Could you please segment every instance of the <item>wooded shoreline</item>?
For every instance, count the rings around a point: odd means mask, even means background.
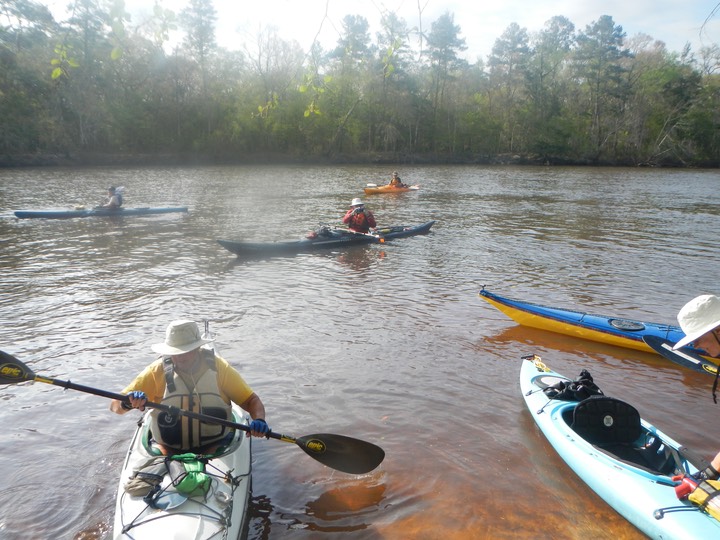
[[[622,28],[607,14],[580,30],[563,15],[550,18],[542,31],[532,34],[514,22],[498,37],[490,55],[471,64],[461,54],[466,48],[461,29],[449,11],[432,23],[420,49],[412,47],[418,33],[392,12],[383,19],[381,31],[373,36],[366,18],[347,14],[335,49],[325,51],[317,44],[308,52],[270,31],[257,35],[257,43],[226,51],[215,44],[216,14],[211,0],[191,0],[183,13],[157,12],[146,23],[133,28],[127,14],[93,1],[76,1],[73,18],[58,23],[44,6],[32,0],[17,0],[5,26],[0,26],[0,167],[43,166],[163,165],[266,163],[499,164],[683,167],[720,168],[720,47],[715,44],[696,51],[669,52],[664,43],[644,34],[628,38]],[[170,16],[185,32],[185,41],[169,52],[162,35],[151,31],[167,24]]]
[[[720,169],[720,163],[695,163],[691,165],[679,163],[651,164],[642,164],[623,162],[591,162],[587,160],[573,160],[532,155],[506,154],[490,156],[435,156],[417,155],[407,156],[385,155],[340,155],[329,157],[306,156],[302,157],[283,154],[268,154],[245,156],[198,156],[179,155],[83,153],[68,155],[46,154],[38,155],[0,156],[0,169],[44,167],[165,167],[231,165],[373,165],[405,166],[410,165],[476,165],[499,166],[564,166],[621,167],[694,168]]]

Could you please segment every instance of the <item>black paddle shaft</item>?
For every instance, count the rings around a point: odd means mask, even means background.
[[[297,445],[307,454],[324,465],[340,471],[352,474],[362,474],[372,471],[383,461],[385,454],[381,448],[371,443],[354,438],[333,434],[316,434],[295,438],[270,431],[266,437]],[[129,397],[125,395],[70,382],[37,375],[28,367],[8,353],[0,350],[0,384],[15,384],[28,381],[39,382],[121,401],[129,404]],[[157,403],[146,401],[145,406],[163,411],[174,416],[181,415],[208,423],[217,424],[247,432],[251,431],[249,426],[224,419]]]
[[[7,353],[0,351],[0,383],[12,384],[27,381],[40,382],[52,385],[121,401],[130,404],[129,399],[126,395],[66,381],[37,375],[29,368]],[[250,432],[249,426],[212,416],[185,410],[163,404],[146,401],[145,406],[163,411],[174,416],[182,415],[208,423],[217,424]]]

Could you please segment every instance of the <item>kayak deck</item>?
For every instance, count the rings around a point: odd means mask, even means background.
[[[419,185],[415,185],[403,187],[397,187],[393,186],[389,185],[375,186],[369,185],[364,188],[365,194],[383,194],[402,193],[412,191],[416,191],[420,189]]]
[[[720,533],[720,522],[700,510],[686,500],[679,500],[674,489],[678,482],[671,479],[674,474],[692,474],[705,464],[677,442],[648,422],[642,419],[632,406],[605,396],[594,396],[579,402],[548,398],[543,390],[549,386],[570,379],[548,369],[537,356],[523,360],[520,372],[520,387],[528,409],[545,437],[568,466],[596,493],[627,520],[651,538],[675,539],[686,538],[716,538]],[[592,410],[597,407],[608,410],[599,414]],[[591,421],[586,422],[588,408]]]
[[[352,246],[379,243],[389,240],[424,234],[429,232],[435,221],[429,221],[420,225],[383,227],[378,228],[376,233],[357,233],[343,229],[327,227],[322,227],[308,238],[297,240],[270,242],[241,242],[221,239],[217,240],[220,245],[229,251],[239,256],[246,255],[274,255],[304,253],[318,250],[343,248]]]
[[[156,492],[150,497],[132,496],[125,489],[125,485],[135,472],[159,461],[162,469],[163,457],[148,444],[150,418],[146,414],[142,423],[136,431],[122,470],[117,494],[113,540],[156,540],[160,538],[176,538],[199,540],[222,538],[240,538],[246,525],[246,513],[250,495],[251,479],[251,439],[246,437],[244,431],[236,430],[228,444],[218,454],[206,459],[205,472],[211,479],[209,491],[204,495],[189,497],[176,492],[169,474],[165,475]],[[248,420],[239,408],[233,406],[234,422],[247,424]]]

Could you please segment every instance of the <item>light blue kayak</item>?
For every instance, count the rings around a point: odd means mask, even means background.
[[[188,207],[149,207],[127,208],[122,207],[117,209],[103,208],[98,208],[71,210],[41,210],[15,211],[14,214],[18,219],[63,219],[93,217],[115,217],[130,216],[147,215],[171,213],[184,213],[188,212]]]
[[[538,356],[523,359],[520,374],[520,387],[528,408],[539,428],[563,460],[590,488],[626,519],[651,538],[668,540],[673,539],[701,539],[720,538],[720,522],[687,501],[678,499],[672,477],[677,474],[697,472],[699,466],[704,466],[691,452],[649,423],[641,419],[635,408],[621,401],[603,396],[594,396],[580,402],[550,399],[543,390],[561,381],[570,382],[568,378],[554,372],[545,366]],[[693,459],[695,466],[687,460]]]

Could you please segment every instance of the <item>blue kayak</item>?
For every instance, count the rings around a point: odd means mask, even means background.
[[[137,208],[129,208],[109,209],[105,208],[89,209],[65,210],[15,211],[14,214],[18,219],[63,219],[93,217],[118,217],[159,214],[172,213],[181,213],[188,212],[188,207],[139,207]]]
[[[648,352],[657,352],[643,341],[643,337],[652,336],[675,343],[685,336],[680,327],[666,324],[639,321],[560,308],[507,298],[483,289],[479,293],[480,297],[505,314],[517,323],[526,326],[607,344]],[[694,353],[701,355],[702,351],[688,347]]]
[[[375,233],[357,233],[346,229],[327,227],[322,227],[305,238],[298,240],[267,242],[244,242],[225,240],[218,240],[219,245],[239,256],[255,256],[291,254],[310,252],[318,250],[343,248],[352,246],[379,243],[389,240],[428,233],[435,221],[430,221],[419,225],[407,226],[379,227]]]
[[[563,460],[592,490],[627,520],[652,539],[701,539],[720,538],[720,522],[701,510],[686,499],[679,499],[674,488],[682,482],[672,478],[676,475],[691,474],[707,466],[706,462],[642,418],[634,407],[617,399],[604,396],[592,396],[580,401],[570,401],[549,397],[544,390],[559,383],[568,384],[571,380],[547,368],[537,356],[523,358],[520,374],[520,387],[530,413],[543,434]]]

